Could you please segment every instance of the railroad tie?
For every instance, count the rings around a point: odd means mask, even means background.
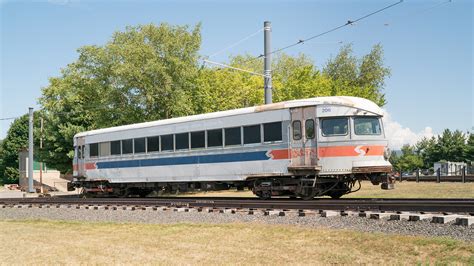
[[[413,215],[409,215],[409,219],[407,220],[412,221],[418,221],[432,219],[433,215],[434,214],[411,214]]]
[[[376,212],[378,213],[374,213],[370,214],[370,219],[389,219],[392,214],[393,213],[388,213]]]
[[[467,217],[462,217],[456,218],[456,222],[454,222],[458,225],[469,226],[474,225],[474,217],[470,216],[465,216]]]
[[[432,217],[432,221],[433,223],[444,224],[451,222],[455,220],[461,216],[462,215],[437,215]]]
[[[324,210],[320,213],[321,217],[336,217],[341,215],[342,214],[338,211],[326,210]]]

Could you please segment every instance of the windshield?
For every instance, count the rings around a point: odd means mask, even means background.
[[[358,135],[380,135],[381,133],[381,128],[380,124],[379,119],[378,117],[355,117],[354,120],[355,134]]]

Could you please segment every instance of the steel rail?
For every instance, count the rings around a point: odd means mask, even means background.
[[[180,197],[152,198],[82,198],[60,197],[52,197],[50,198],[8,198],[0,199],[0,204],[4,205],[21,204],[52,204],[99,205],[121,205],[144,206],[152,206],[208,208],[240,208],[263,209],[314,210],[342,210],[369,211],[405,211],[428,212],[467,213],[474,215],[474,199],[383,199],[379,198],[341,199],[336,200],[330,199],[317,199],[308,201],[288,199],[282,199],[262,200],[254,198]]]

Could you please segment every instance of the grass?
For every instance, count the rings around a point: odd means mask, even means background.
[[[234,264],[352,264],[359,263],[382,264],[474,264],[474,244],[448,239],[390,235],[341,230],[304,228],[293,226],[284,226],[253,224],[181,224],[161,225],[77,222],[67,222],[35,220],[25,221],[0,221],[0,237],[2,245],[0,256],[2,264],[134,264]]]
[[[474,198],[474,183],[464,183],[450,182],[442,183],[422,182],[418,183],[414,182],[396,182],[394,190],[383,190],[378,186],[373,186],[369,181],[364,181],[360,190],[354,193],[343,196],[343,198]],[[246,190],[244,191],[229,190],[227,191],[203,192],[193,193],[187,193],[179,196],[181,196],[226,197],[255,197],[251,191]]]

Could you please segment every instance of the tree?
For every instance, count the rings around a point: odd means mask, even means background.
[[[110,41],[105,46],[84,46],[78,50],[79,58],[62,70],[60,77],[51,78],[48,86],[44,88],[40,102],[43,108],[45,121],[45,151],[42,155],[44,162],[64,173],[70,172],[73,158],[73,137],[76,133],[87,130],[193,114],[194,110],[191,100],[198,68],[197,62],[200,45],[200,24],[192,29],[186,26],[171,26],[167,24],[127,27],[125,31],[115,33]]]
[[[19,173],[18,169],[19,165],[18,156],[20,150],[28,148],[28,134],[29,130],[28,113],[18,118],[13,121],[7,133],[7,136],[1,141],[0,148],[0,176],[5,184],[14,183],[18,183],[19,177]],[[36,127],[40,126],[37,118],[38,112],[35,112],[34,115],[35,118],[34,122]],[[39,139],[39,135],[35,134],[35,142],[37,143]]]
[[[44,151],[40,154],[43,162],[63,173],[71,172],[73,153],[73,136],[78,132],[107,127],[170,118],[180,116],[238,108],[263,104],[263,78],[247,73],[207,66],[198,67],[198,53],[201,41],[200,24],[193,28],[186,26],[171,26],[167,24],[151,25],[127,27],[125,31],[114,33],[110,41],[102,46],[85,46],[78,49],[79,58],[61,70],[61,76],[51,78],[48,86],[43,89],[43,94],[40,100],[43,109],[41,114],[45,121],[45,132]],[[382,49],[375,46],[372,52],[360,59],[352,55],[351,46],[342,49],[334,62],[330,62],[322,73],[308,57],[302,54],[294,57],[281,53],[273,61],[273,74],[274,102],[319,96],[344,95],[363,97],[384,105],[384,96],[381,92],[388,69],[382,65]],[[263,60],[253,60],[247,55],[239,55],[230,58],[230,65],[252,71],[262,73]]]
[[[465,150],[465,160],[472,163],[473,161],[474,163],[474,134],[470,133],[467,142],[467,146]]]
[[[415,147],[408,145],[404,145],[401,150],[402,151],[402,155],[398,158],[391,159],[394,164],[393,164],[396,169],[406,171],[413,171],[417,169],[422,168],[423,164],[422,158],[417,154],[415,152]]]
[[[338,54],[329,60],[323,69],[323,73],[329,77],[334,81],[332,89],[331,95],[345,95],[363,97],[371,100],[381,106],[386,104],[385,96],[382,92],[385,84],[385,80],[390,74],[390,69],[383,64],[383,47],[379,44],[375,45],[372,49],[369,54],[365,55],[359,59],[353,55],[352,46],[353,45],[349,44],[342,47]]]

